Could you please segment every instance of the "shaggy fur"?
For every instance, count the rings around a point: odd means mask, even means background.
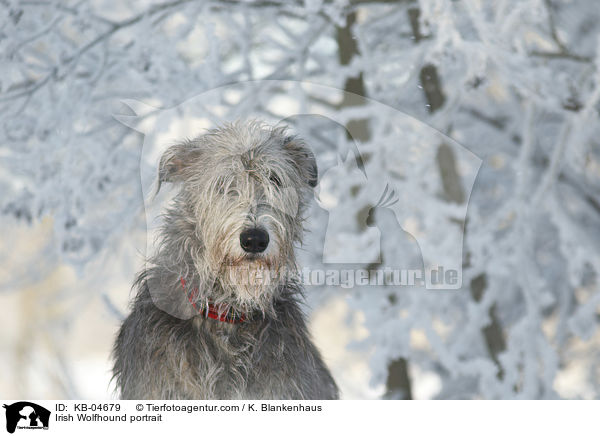
[[[317,171],[314,157],[302,141],[286,134],[285,128],[271,128],[255,122],[224,125],[193,140],[172,146],[163,155],[159,168],[159,190],[161,183],[175,183],[180,190],[166,212],[158,250],[134,285],[137,290],[131,313],[122,326],[114,347],[114,376],[123,399],[337,399],[338,390],[318,351],[311,342],[299,304],[301,289],[295,278],[296,266],[293,244],[300,242],[306,194],[316,185]],[[258,228],[268,231],[270,243],[263,253],[247,253],[240,247],[240,233],[247,228]],[[234,324],[207,318],[199,311],[210,303],[222,313],[237,317],[245,316],[247,321]]]

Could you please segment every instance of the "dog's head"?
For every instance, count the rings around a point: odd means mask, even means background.
[[[295,266],[293,244],[301,239],[302,219],[306,193],[317,184],[317,168],[314,156],[301,139],[287,134],[286,128],[271,128],[257,122],[238,122],[214,129],[201,136],[170,147],[162,156],[159,167],[159,183],[174,183],[181,187],[174,206],[180,208],[178,215],[187,221],[185,228],[193,232],[198,243],[190,246],[193,261],[200,277],[218,282],[224,302],[234,296],[239,306],[250,306],[263,299],[270,299],[283,278]]]

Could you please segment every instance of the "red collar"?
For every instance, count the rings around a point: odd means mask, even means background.
[[[183,291],[187,296],[190,303],[198,313],[205,317],[233,324],[242,323],[247,320],[245,314],[237,314],[237,312],[231,308],[226,311],[220,310],[218,306],[209,303],[207,308],[198,305],[195,300],[196,300],[198,293],[198,288],[195,288],[189,293],[185,290],[186,282],[183,276],[180,280]]]

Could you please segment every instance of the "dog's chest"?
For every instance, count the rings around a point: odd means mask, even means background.
[[[279,337],[271,341],[260,341],[251,333],[240,334],[236,329],[218,329],[199,325],[197,334],[192,342],[186,346],[187,352],[182,356],[185,360],[181,365],[182,371],[174,376],[179,378],[190,398],[209,398],[232,399],[288,398],[295,395],[290,392],[289,373],[293,372],[291,366],[296,366],[298,361],[291,365],[286,357],[286,344]]]

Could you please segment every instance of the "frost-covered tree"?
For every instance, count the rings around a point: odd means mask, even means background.
[[[361,252],[375,271],[404,255],[415,238],[427,270],[437,258],[461,266],[462,287],[457,290],[430,290],[392,286],[310,287],[307,293],[313,307],[323,299],[343,297],[368,330],[368,337],[351,345],[369,354],[373,386],[384,386],[386,398],[412,398],[414,381],[425,372],[437,380],[436,398],[553,398],[561,396],[560,380],[575,373],[580,387],[561,395],[598,397],[600,390],[598,335],[600,255],[600,69],[599,10],[594,1],[546,0],[468,0],[142,1],[92,0],[88,1],[0,0],[0,210],[5,224],[0,248],[2,288],[10,293],[46,276],[53,267],[66,261],[82,275],[82,295],[104,295],[99,265],[131,232],[145,230],[140,174],[152,174],[156,161],[144,158],[142,133],[193,135],[224,119],[251,117],[277,122],[283,119],[305,137],[316,153],[322,172],[318,196],[307,222],[310,232],[302,257],[303,264],[318,268],[343,243],[342,253]],[[14,235],[9,226],[31,225],[49,217],[53,227],[51,242],[24,259],[13,258]],[[50,327],[68,325],[88,299],[80,295],[80,305],[51,318]],[[192,101],[190,115],[201,113],[206,122],[176,127],[177,115],[187,116],[185,101]],[[407,234],[406,244],[389,245],[385,235],[399,235],[398,226]],[[170,124],[159,124],[161,109],[171,109]],[[67,379],[63,384],[67,396],[77,391]],[[379,250],[368,250],[381,234]],[[59,354],[56,365],[68,374]],[[105,294],[106,311],[114,308]]]

